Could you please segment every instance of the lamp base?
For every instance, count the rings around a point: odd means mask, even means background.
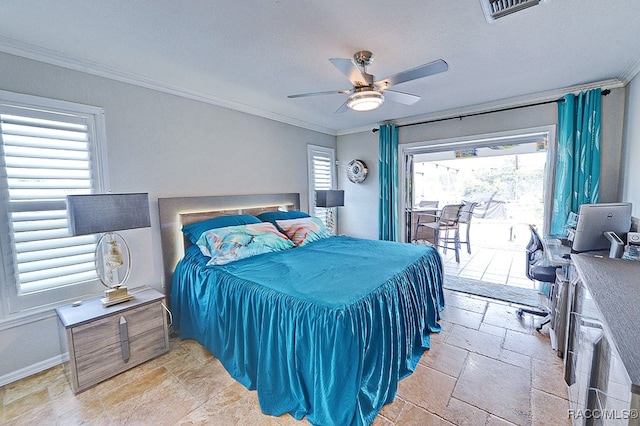
[[[127,287],[121,286],[104,291],[106,297],[101,300],[103,307],[106,307],[125,302],[131,300],[135,297],[129,293]]]
[[[329,231],[332,235],[335,235],[336,231],[335,227],[335,223],[333,211],[334,210],[331,206],[330,208],[327,208],[326,226]]]

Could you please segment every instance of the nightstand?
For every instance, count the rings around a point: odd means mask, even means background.
[[[61,328],[61,337],[67,344],[70,358],[65,368],[74,393],[78,393],[124,371],[169,351],[168,328],[164,305],[164,295],[148,287],[144,287],[137,291],[131,290],[134,300],[104,308],[100,298],[86,300],[77,306],[71,305],[63,306],[56,309],[59,318],[64,329]]]

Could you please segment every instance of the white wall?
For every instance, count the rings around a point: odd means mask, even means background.
[[[625,114],[623,157],[621,172],[622,176],[621,181],[621,201],[633,202],[633,216],[640,219],[640,75],[637,75],[627,87],[627,98]]]
[[[338,137],[340,141],[336,155],[338,162],[338,186],[345,191],[344,207],[338,208],[338,232],[359,238],[378,239],[378,204],[379,196],[378,167],[378,133],[367,132]],[[350,182],[346,175],[346,169],[350,161],[355,159],[362,160],[367,165],[368,175],[364,182],[357,184]]]
[[[9,91],[97,106],[105,109],[110,188],[114,192],[148,192],[151,202],[152,229],[129,231],[125,236],[132,247],[134,266],[128,286],[147,284],[163,291],[163,273],[158,220],[157,201],[158,197],[300,192],[302,209],[308,205],[306,146],[310,144],[335,147],[336,137],[180,97],[39,62],[0,53],[0,90]],[[0,317],[0,384],[32,372],[32,368],[45,367],[58,360],[62,351],[57,332],[57,318],[52,310],[34,323]]]
[[[337,155],[341,166],[354,158],[371,158],[376,164],[367,162],[371,172],[365,184],[356,187],[347,180],[344,171],[340,170],[338,180],[341,188],[345,189],[345,207],[341,207],[339,230],[343,233],[366,238],[378,238],[378,209],[379,187],[377,180],[378,133],[367,132],[338,136]],[[544,126],[557,124],[557,107],[553,104],[539,106],[465,118],[461,120],[457,119],[428,124],[404,127],[399,128],[399,144],[434,141],[438,140]],[[621,159],[623,123],[625,103],[625,88],[615,89],[607,96],[603,97],[602,136],[601,202],[620,201],[619,187],[620,181],[619,171]],[[640,140],[640,126],[636,125],[636,138]],[[636,148],[635,157],[640,161],[640,148]],[[636,109],[640,115],[640,99],[636,102]],[[640,98],[640,88],[637,91]],[[417,117],[416,122],[422,121]]]

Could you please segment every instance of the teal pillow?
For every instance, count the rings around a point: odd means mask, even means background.
[[[274,225],[268,222],[260,222],[256,224],[239,225],[207,230],[202,234],[197,243],[202,253],[211,258],[206,265],[220,265],[260,254],[289,249],[295,247],[294,243],[276,229]]]
[[[185,236],[194,244],[198,244],[197,243],[203,233],[209,230],[231,226],[262,223],[256,216],[245,214],[239,215],[231,215],[221,216],[198,222],[196,222],[183,226],[182,231]]]
[[[291,211],[274,211],[264,212],[257,215],[258,219],[264,222],[270,222],[275,225],[278,230],[282,231],[276,222],[278,220],[286,220],[302,218],[310,217],[310,215],[301,211],[293,210]]]

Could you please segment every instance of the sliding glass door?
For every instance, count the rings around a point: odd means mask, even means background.
[[[473,216],[506,228],[507,237],[512,240],[515,232],[522,232],[523,225],[528,238],[527,224],[534,224],[543,232],[548,229],[548,224],[553,176],[547,164],[553,164],[555,136],[553,127],[548,127],[452,140],[429,142],[401,146],[401,168],[403,175],[400,181],[403,186],[404,236],[406,242],[419,242],[430,238],[418,224],[419,217],[429,217],[423,212],[436,210],[448,204],[471,202],[477,203]]]

